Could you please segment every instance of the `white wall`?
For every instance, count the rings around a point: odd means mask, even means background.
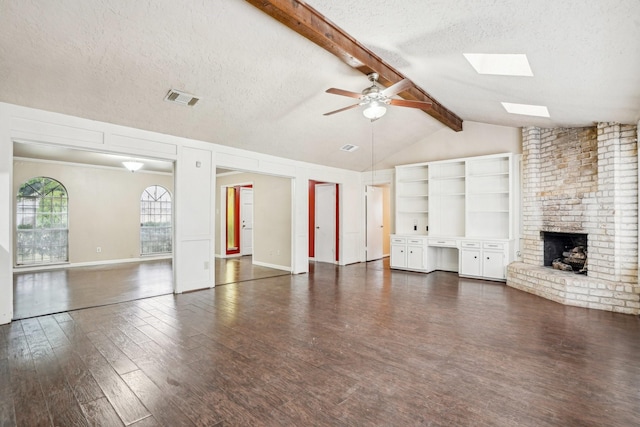
[[[463,131],[456,132],[448,128],[444,128],[407,148],[385,159],[384,166],[389,167],[406,164],[470,157],[484,155],[506,153],[513,153],[520,154],[522,150],[522,138],[520,128],[501,126],[469,121],[463,121]]]
[[[293,273],[308,272],[307,248],[308,244],[307,218],[308,202],[307,181],[311,179],[342,184],[341,203],[343,207],[340,242],[341,264],[363,261],[363,213],[361,173],[294,161],[215,144],[151,132],[3,103],[0,103],[0,324],[8,323],[13,315],[13,288],[12,284],[13,200],[12,182],[13,168],[13,142],[33,142],[105,152],[175,161],[174,183],[175,187],[174,275],[176,293],[214,286],[214,253],[215,241],[214,220],[216,179],[215,167],[230,168],[291,178],[293,199],[291,205],[291,266]]]

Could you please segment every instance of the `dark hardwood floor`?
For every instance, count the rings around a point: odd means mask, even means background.
[[[172,293],[173,285],[172,260],[168,259],[87,267],[81,267],[14,273],[14,319],[19,319],[42,315],[127,301]]]
[[[640,426],[640,319],[635,316],[563,306],[497,283],[457,278],[456,274],[439,272],[426,275],[390,270],[381,261],[344,267],[316,263],[309,274],[258,279],[180,295],[173,294],[22,320],[0,327],[0,426],[60,425],[141,426],[163,425],[242,426],[376,425],[393,426]]]
[[[270,268],[253,264],[252,256],[241,256],[243,257],[225,258],[216,258],[215,264],[216,264],[215,272],[216,276],[215,281],[215,285],[220,285],[264,278],[291,274],[290,272],[282,270]]]
[[[121,302],[173,293],[173,280],[172,261],[168,259],[89,267],[83,267],[14,273],[14,319],[19,319]],[[285,271],[254,265],[250,255],[236,258],[216,259],[215,274],[215,284],[219,285],[263,278],[291,274]]]

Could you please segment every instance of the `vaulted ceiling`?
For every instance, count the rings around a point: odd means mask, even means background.
[[[369,84],[365,75],[244,0],[193,1],[61,0],[53,2],[0,0],[0,101],[222,144],[298,160],[361,171],[372,166],[371,144],[374,139],[377,167],[389,167],[383,159],[444,129],[445,125],[419,110],[392,106],[383,118],[371,124],[357,108],[327,117],[322,114],[351,104],[353,100],[325,93],[329,86],[359,92]],[[492,2],[437,0],[309,0],[308,4],[463,120],[507,126],[585,126],[597,121],[637,122],[640,118],[640,3],[636,0],[537,0],[497,0]],[[527,55],[534,77],[478,75],[462,53],[521,53]],[[551,117],[547,118],[507,114],[500,102],[547,105]],[[170,88],[186,91],[202,98],[193,108],[164,102],[163,98]],[[351,154],[338,150],[345,143],[363,147]]]

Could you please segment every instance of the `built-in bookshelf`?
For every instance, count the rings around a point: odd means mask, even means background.
[[[429,220],[428,216],[429,206],[428,202],[429,198],[429,173],[428,166],[423,164],[405,168],[400,167],[396,169],[396,232],[403,234],[426,234]]]
[[[509,157],[493,157],[489,158],[471,159],[467,161],[466,199],[467,203],[466,221],[467,237],[494,238],[509,238],[510,234],[511,201],[510,167],[511,163]]]
[[[395,196],[396,208],[396,234],[505,239],[512,239],[512,154],[503,154],[398,166],[396,168],[396,192]]]
[[[465,189],[466,176],[465,174],[466,166],[464,161],[448,161],[446,162],[438,162],[430,164],[430,178],[432,182],[432,191],[430,201],[431,222],[429,234],[437,236],[465,236]]]

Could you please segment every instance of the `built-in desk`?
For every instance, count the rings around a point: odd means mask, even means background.
[[[506,267],[508,263],[512,243],[508,240],[500,240],[470,239],[463,237],[449,237],[402,235],[391,235],[391,251],[390,268],[428,273],[437,270],[458,272],[460,276],[506,281]]]

